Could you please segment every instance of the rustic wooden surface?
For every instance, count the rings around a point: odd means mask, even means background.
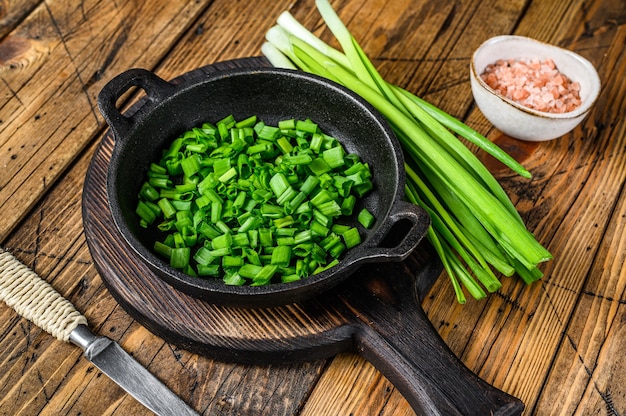
[[[485,300],[457,306],[445,274],[439,278],[422,304],[444,341],[467,366],[487,382],[525,401],[527,414],[621,415],[626,413],[626,267],[626,196],[623,190],[626,176],[626,5],[623,0],[507,1],[345,0],[332,3],[387,80],[410,89],[504,145],[535,175],[531,181],[519,178],[485,158],[540,241],[556,256],[544,267],[545,279],[528,287],[515,279],[504,279],[502,289]],[[414,414],[404,397],[372,366],[353,352],[328,359],[289,365],[246,365],[218,362],[186,351],[164,342],[133,320],[111,297],[96,271],[82,232],[81,192],[87,166],[106,127],[95,105],[97,94],[107,80],[130,67],[145,67],[168,79],[201,66],[228,59],[259,55],[264,33],[286,8],[308,27],[327,37],[312,1],[174,1],[130,2],[5,0],[0,3],[0,244],[34,269],[85,313],[95,331],[113,338],[202,414],[399,415]],[[587,119],[575,131],[557,140],[536,145],[503,140],[473,104],[468,77],[469,56],[482,41],[499,34],[526,35],[574,50],[594,62],[603,83],[603,92]],[[0,309],[0,414],[140,415],[146,410],[85,360],[77,348],[57,341],[3,305]]]

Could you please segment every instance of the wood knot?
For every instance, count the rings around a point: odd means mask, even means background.
[[[0,67],[8,66],[8,68],[13,69],[24,67],[30,62],[39,59],[43,56],[48,54],[50,50],[49,46],[42,42],[29,39],[22,36],[14,35],[5,38],[0,44]]]
[[[233,397],[229,395],[223,395],[218,399],[217,404],[217,406],[222,410],[227,410],[232,408],[234,404],[235,401]]]
[[[7,64],[24,54],[30,47],[30,42],[26,39],[22,37],[16,36],[8,36],[4,41],[0,42],[0,64],[3,65]]]

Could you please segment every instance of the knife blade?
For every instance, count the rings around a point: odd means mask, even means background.
[[[0,248],[0,299],[22,316],[35,324],[61,341],[73,343],[83,349],[86,358],[104,373],[146,407],[159,416],[197,416],[199,415],[145,368],[134,359],[116,343],[107,337],[95,335],[88,327],[86,318],[67,300],[46,281],[8,252]]]

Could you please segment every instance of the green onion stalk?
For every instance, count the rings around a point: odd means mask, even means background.
[[[458,302],[466,303],[464,287],[474,299],[480,299],[502,287],[496,272],[506,276],[517,275],[529,284],[543,277],[539,264],[552,258],[550,252],[539,243],[527,228],[507,194],[486,167],[458,138],[461,137],[483,150],[523,177],[530,178],[531,174],[508,154],[489,140],[463,123],[410,92],[383,79],[327,0],[316,0],[316,6],[324,21],[340,45],[341,50],[332,47],[304,27],[287,10],[279,16],[276,25],[268,30],[262,52],[273,66],[303,71],[327,78],[355,92],[371,104],[386,118],[402,146],[405,156],[406,185],[405,196],[407,200],[424,208],[430,215],[432,222],[426,237],[437,253],[450,279]]]

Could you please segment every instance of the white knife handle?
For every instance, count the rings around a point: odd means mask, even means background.
[[[9,253],[0,248],[0,299],[4,301],[18,313],[58,339],[67,342],[72,331],[80,324],[87,325],[87,320],[68,300],[63,297],[47,282]]]

